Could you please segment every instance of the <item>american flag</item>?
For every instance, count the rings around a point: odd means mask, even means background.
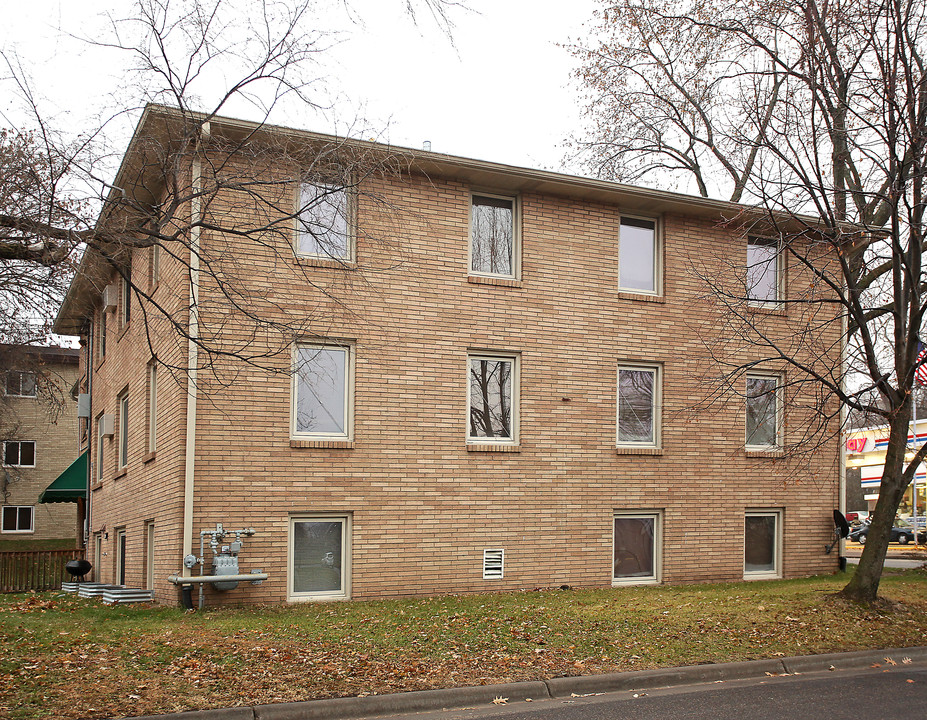
[[[918,355],[916,360],[915,379],[915,383],[919,385],[927,385],[927,347],[920,340],[918,343]]]

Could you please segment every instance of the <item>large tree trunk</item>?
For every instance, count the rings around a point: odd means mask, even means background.
[[[856,602],[871,603],[876,600],[895,515],[907,484],[903,474],[910,416],[910,402],[892,419],[884,469],[877,504],[870,518],[870,527],[857,570],[839,595]]]

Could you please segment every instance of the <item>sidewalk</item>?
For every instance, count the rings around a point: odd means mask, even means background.
[[[125,719],[139,720],[338,720],[489,705],[497,698],[506,698],[510,706],[530,700],[552,699],[588,694],[650,689],[781,675],[864,668],[877,664],[927,663],[927,646],[902,649],[887,649],[692,666],[591,676],[563,677],[542,681],[410,692],[379,696],[351,697],[248,707],[195,711]]]

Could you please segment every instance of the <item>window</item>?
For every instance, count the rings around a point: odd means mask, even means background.
[[[131,316],[131,302],[132,296],[131,273],[131,265],[126,270],[121,282],[121,314],[120,318],[122,327],[126,325],[130,322]]]
[[[99,321],[97,325],[97,351],[98,361],[102,361],[106,355],[106,336],[107,324],[106,320],[107,314],[105,310],[101,310],[99,314]]]
[[[351,435],[350,401],[351,385],[351,347],[338,345],[303,345],[296,348],[295,358],[293,415],[292,420],[292,432],[295,437],[330,439],[349,439]]]
[[[618,373],[617,428],[617,445],[622,446],[644,446],[655,447],[659,445],[660,368],[656,366],[619,366]]]
[[[147,423],[147,452],[150,454],[156,452],[157,424],[157,382],[158,366],[154,360],[148,364],[148,392]]]
[[[633,514],[620,513],[614,516],[613,534],[613,584],[655,583],[660,581],[660,573],[658,549],[660,542],[660,517],[659,513]]]
[[[483,195],[473,195],[471,199],[470,236],[470,270],[471,274],[513,278],[517,277],[516,204],[515,199]]]
[[[34,532],[34,506],[4,506],[2,509],[2,532],[7,533],[30,533]]]
[[[33,441],[6,441],[4,444],[4,465],[15,467],[35,467],[36,453],[36,443]]]
[[[770,449],[780,447],[780,436],[779,377],[774,375],[748,375],[746,377],[746,447],[756,449]]]
[[[758,304],[776,303],[779,299],[780,281],[780,255],[777,241],[771,239],[757,238],[749,238],[747,248],[746,286],[748,302]]]
[[[149,284],[152,286],[156,285],[159,281],[160,274],[161,248],[161,244],[155,244],[150,247],[149,256]]]
[[[297,254],[305,256],[348,261],[352,259],[351,224],[351,204],[348,190],[342,185],[301,183],[299,192],[297,226]]]
[[[619,288],[631,292],[649,294],[659,294],[658,278],[658,256],[657,223],[653,220],[628,217],[622,217],[620,224],[619,251]]]
[[[477,443],[484,442],[494,443],[503,442],[514,443],[516,439],[516,405],[517,369],[515,357],[498,357],[478,355],[469,355],[468,360],[469,392],[468,397],[468,414],[469,420],[468,441]]]
[[[122,469],[126,467],[128,463],[128,423],[129,401],[127,394],[122,394],[117,401],[119,409],[119,426],[118,449],[118,468]]]
[[[34,372],[18,371],[10,371],[6,373],[6,379],[4,392],[6,396],[21,397],[36,397],[36,376]]]
[[[288,584],[288,599],[295,600],[349,598],[349,558],[350,516],[319,516],[315,517],[293,517],[290,521],[289,571]]]
[[[99,482],[103,477],[104,439],[106,436],[107,417],[112,417],[101,413],[97,419],[97,455],[96,478]]]
[[[750,511],[745,514],[744,535],[744,576],[752,578],[781,578],[780,548],[781,544],[781,511]]]

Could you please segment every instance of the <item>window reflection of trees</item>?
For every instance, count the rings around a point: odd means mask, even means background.
[[[474,196],[472,202],[472,215],[471,270],[475,272],[502,275],[511,275],[513,264],[513,202],[509,200],[479,196]]]
[[[512,374],[513,362],[509,360],[470,359],[470,437],[498,437],[511,438],[512,390]]]
[[[654,370],[629,370],[621,369],[619,375],[619,442],[654,442],[653,423]]]

